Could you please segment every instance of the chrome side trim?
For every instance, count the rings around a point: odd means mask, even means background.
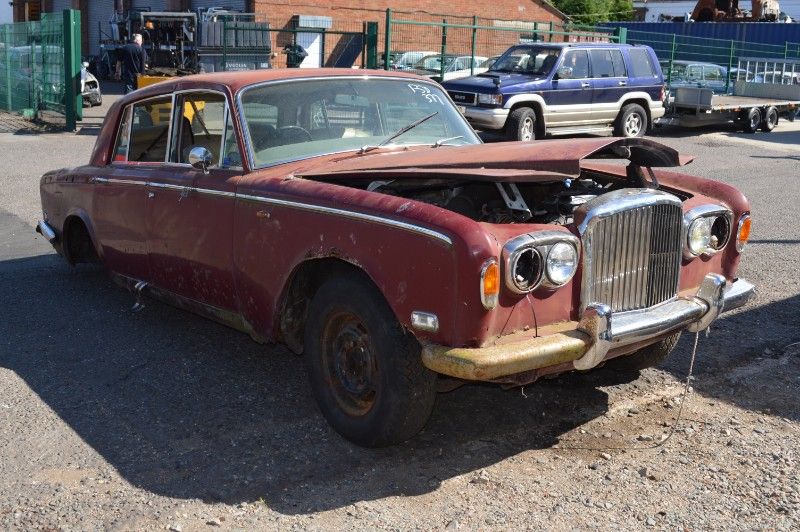
[[[693,208],[684,214],[684,219],[683,254],[684,258],[691,259],[700,256],[712,256],[725,248],[730,241],[731,235],[733,214],[731,210],[724,206],[715,204],[704,204]],[[725,216],[728,222],[729,231],[726,240],[721,244],[719,249],[708,249],[699,255],[695,254],[689,247],[688,242],[688,233],[691,225],[698,217]]]
[[[450,246],[454,245],[452,239],[443,233],[424,227],[406,222],[401,221],[370,214],[329,207],[298,202],[264,197],[245,194],[236,194],[235,197],[242,200],[310,211],[377,223],[388,226],[393,227],[438,239]]]
[[[559,231],[541,231],[521,235],[510,240],[504,245],[501,256],[501,265],[503,269],[503,276],[506,287],[514,293],[522,295],[534,291],[542,285],[545,277],[545,263],[549,247],[558,242],[567,242],[575,248],[577,257],[580,253],[580,242],[573,234]],[[539,256],[541,267],[538,279],[524,290],[518,286],[513,277],[515,267],[521,253],[531,248]]]

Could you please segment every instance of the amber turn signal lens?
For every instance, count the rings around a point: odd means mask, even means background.
[[[742,252],[749,238],[751,229],[751,219],[749,214],[744,214],[740,219],[738,225],[736,248],[738,252]]]
[[[483,305],[487,310],[492,309],[497,306],[500,286],[500,270],[499,265],[496,259],[493,258],[486,261],[483,265],[481,271],[481,300]]]

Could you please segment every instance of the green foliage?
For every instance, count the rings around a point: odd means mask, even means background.
[[[593,24],[601,22],[629,20],[633,19],[633,11],[632,0],[554,0],[555,6],[560,10],[571,17],[574,22],[578,24]]]

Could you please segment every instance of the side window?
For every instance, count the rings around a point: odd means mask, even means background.
[[[225,128],[221,160],[220,165],[221,168],[243,168],[241,152],[240,153],[235,130],[233,126],[233,119],[230,113],[226,114]]]
[[[169,162],[180,163],[188,163],[188,155],[192,148],[203,147],[210,151],[212,155],[212,166],[218,166],[220,161],[222,141],[223,137],[226,100],[223,95],[215,93],[189,93],[178,96],[176,103],[178,111],[175,118],[173,138]]]
[[[166,157],[172,106],[172,96],[166,96],[135,104],[132,109],[130,137],[127,162],[164,162]]]
[[[629,52],[631,61],[631,77],[654,77],[656,73],[651,57],[647,50],[642,48],[629,48]]]
[[[625,71],[621,51],[612,49],[600,49],[589,51],[592,70],[592,77],[596,78],[619,77],[625,77]]]
[[[723,73],[720,68],[716,67],[704,67],[704,79],[710,81],[720,81],[724,79]]]
[[[687,69],[687,79],[690,81],[698,81],[702,80],[702,70],[701,66],[697,65],[690,65]]]
[[[559,70],[570,73],[570,76],[561,76],[573,79],[581,79],[589,77],[589,61],[587,51],[583,50],[570,50],[566,52],[564,62]]]
[[[123,112],[123,114],[117,134],[117,138],[112,158],[112,162],[126,162],[128,156],[130,129],[131,106],[127,106]]]

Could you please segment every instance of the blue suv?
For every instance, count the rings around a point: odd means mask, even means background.
[[[664,116],[664,78],[656,55],[651,47],[586,42],[582,43],[535,43],[512,46],[488,70],[480,75],[442,83],[452,98],[461,107],[467,120],[477,129],[503,132],[509,140],[529,141],[546,135],[598,132],[612,130],[616,136],[639,137],[644,135],[655,119]]]

